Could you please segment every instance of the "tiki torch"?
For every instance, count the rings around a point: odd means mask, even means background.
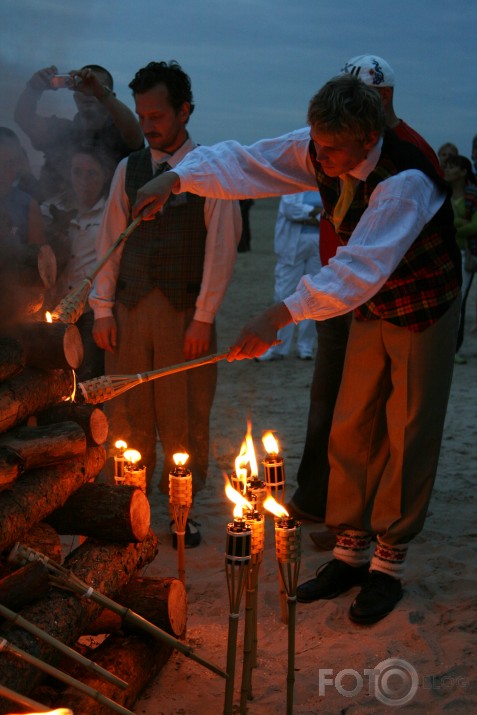
[[[245,521],[251,532],[251,553],[250,566],[247,580],[245,596],[245,613],[244,646],[242,678],[240,707],[241,715],[245,715],[247,700],[252,699],[252,670],[256,665],[258,610],[258,582],[259,568],[263,558],[265,530],[264,526],[265,522],[264,516],[255,509],[252,503],[252,507],[244,512]]]
[[[279,446],[274,436],[270,431],[263,435],[262,441],[266,450],[267,454],[266,458],[262,462],[264,469],[265,480],[268,492],[275,500],[283,504],[285,499],[285,475],[284,462],[283,458],[279,456]]]
[[[123,440],[117,440],[114,446],[116,450],[116,454],[114,456],[114,476],[116,485],[121,485],[125,483],[124,471],[124,467],[125,461],[124,452],[127,448],[127,443]]]
[[[146,467],[138,464],[141,458],[141,453],[133,449],[126,449],[123,454],[124,458],[124,483],[127,485],[139,487],[145,494],[147,490]]]
[[[249,571],[251,556],[251,530],[243,517],[238,515],[241,511],[241,507],[235,507],[233,522],[227,525],[225,563],[229,600],[230,607],[229,618],[226,672],[227,676],[224,705],[224,715],[233,715],[233,701],[238,624],[240,604]]]
[[[89,293],[94,279],[111,255],[118,247],[122,242],[126,240],[139,224],[143,218],[139,215],[120,235],[96,265],[88,276],[84,280],[62,299],[62,301],[51,312],[52,321],[60,321],[64,323],[76,323],[82,314],[88,299]]]
[[[293,702],[295,655],[296,597],[301,556],[301,523],[290,517],[284,508],[272,499],[267,499],[264,506],[276,516],[275,525],[276,556],[282,583],[286,591],[288,611],[288,661],[287,684],[287,715],[293,715]]]
[[[185,535],[189,511],[192,504],[192,471],[185,466],[189,456],[187,453],[177,453],[173,455],[173,459],[175,466],[169,474],[169,507],[175,524],[177,540],[178,574],[180,580],[185,584]]]
[[[102,403],[122,394],[132,388],[146,382],[204,365],[215,363],[228,357],[229,353],[215,354],[199,358],[172,366],[133,375],[105,375],[86,381],[78,383],[76,394],[76,399],[78,403],[97,404]]]

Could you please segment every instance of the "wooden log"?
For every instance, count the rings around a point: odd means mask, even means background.
[[[0,436],[0,491],[11,485],[24,472],[31,469],[56,463],[86,453],[86,438],[84,432],[79,425],[74,422],[64,422],[51,425],[34,427],[26,426],[12,430]]]
[[[106,696],[127,708],[132,708],[142,691],[158,674],[167,662],[171,654],[172,650],[168,645],[155,641],[144,635],[122,635],[116,634],[109,637],[92,651],[88,655],[91,659],[117,676],[128,682],[128,689],[122,690],[113,684],[101,682],[98,676],[91,673],[77,672],[76,677],[86,684],[94,689],[99,690]],[[77,715],[89,715],[93,712],[91,699],[69,687],[61,693],[55,706],[69,707]],[[94,703],[94,715],[110,715],[110,709],[98,703]]]
[[[56,509],[63,505],[71,494],[98,475],[105,463],[105,451],[103,447],[90,447],[84,454],[56,465],[52,465],[29,472],[27,477],[16,481],[10,489],[0,493],[0,551],[4,550],[23,538],[35,523],[42,521]]]
[[[47,522],[55,528],[59,534],[79,534],[93,537],[100,540],[124,543],[143,541],[147,536],[150,526],[150,503],[142,490],[133,486],[113,486],[91,483],[83,486],[69,497],[63,506],[48,516]]]
[[[26,365],[44,370],[63,369],[76,369],[82,364],[84,353],[81,335],[77,326],[65,324],[60,322],[47,322],[43,320],[37,320],[23,323],[14,327],[11,332],[11,336],[18,341],[24,351]]]
[[[64,566],[72,570],[77,577],[93,585],[99,591],[112,597],[131,578],[156,557],[158,537],[151,531],[142,543],[128,545],[99,543],[88,539],[65,559]],[[48,596],[22,610],[21,615],[26,619],[47,632],[67,645],[73,646],[81,635],[87,628],[87,624],[96,618],[101,609],[100,605],[85,597],[81,598],[69,592],[52,587]],[[29,664],[5,653],[0,660],[0,682],[8,683],[10,687],[20,693],[28,695],[44,677],[42,673]],[[6,624],[0,626],[0,635],[18,647],[53,665],[58,664],[58,651],[52,647],[16,626]],[[0,713],[4,714],[10,712],[0,704]]]
[[[12,609],[20,610],[33,601],[43,597],[49,592],[49,580],[48,571],[45,565],[39,562],[35,562],[16,569],[0,580],[0,603]]]
[[[59,535],[54,528],[45,522],[41,522],[34,525],[22,539],[23,544],[43,554],[55,562],[61,565],[63,558],[63,546]]]
[[[0,385],[0,434],[20,423],[31,415],[54,404],[70,399],[74,390],[74,374],[72,370],[53,370],[46,372],[32,368],[26,368],[23,372]]]
[[[103,410],[93,405],[80,405],[70,402],[58,404],[36,414],[36,421],[38,425],[43,425],[66,421],[70,421],[75,422],[81,426],[86,436],[88,445],[101,445],[106,442],[109,427],[107,418]]]
[[[137,577],[130,580],[115,597],[116,601],[177,638],[185,637],[187,618],[187,600],[185,586],[178,578],[172,577],[161,578]],[[121,630],[127,633],[139,631],[129,624],[123,622],[120,616],[105,608],[95,621],[89,625],[87,635],[96,635],[117,632]]]
[[[0,383],[12,377],[22,371],[26,364],[24,351],[15,339],[6,335],[0,337]]]
[[[55,254],[52,248],[48,245],[11,243],[6,250],[8,261],[2,265],[8,266],[8,274],[14,274],[16,282],[21,286],[36,287],[47,289],[52,288],[56,282],[57,272],[57,266]],[[0,271],[1,275],[5,271]]]

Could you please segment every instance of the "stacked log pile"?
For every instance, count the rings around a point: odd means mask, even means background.
[[[72,686],[66,686],[17,654],[16,649],[70,675],[126,708],[132,707],[140,692],[170,657],[172,646],[124,624],[124,619],[89,598],[81,597],[55,582],[44,562],[14,563],[11,558],[17,544],[26,545],[67,569],[75,577],[177,638],[184,636],[186,623],[186,598],[183,584],[176,578],[146,579],[140,573],[157,555],[157,538],[150,528],[150,510],[147,496],[136,486],[107,486],[96,481],[105,463],[104,445],[109,427],[101,408],[74,404],[75,369],[82,361],[81,341],[76,326],[36,321],[16,326],[0,322],[0,609],[0,695],[12,691],[51,707],[70,707],[76,713],[108,713],[113,710]],[[101,633],[102,644],[88,656],[127,683],[122,689],[64,656],[58,649],[6,617],[1,619],[5,607],[67,646],[82,650],[81,636]],[[62,534],[80,535],[78,546],[63,559]],[[31,710],[0,696],[0,714]]]

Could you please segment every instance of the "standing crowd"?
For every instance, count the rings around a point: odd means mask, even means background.
[[[434,483],[454,365],[467,362],[462,353],[467,302],[477,264],[477,135],[472,142],[472,162],[447,141],[436,155],[428,143],[397,114],[394,105],[395,73],[387,62],[374,54],[354,57],[309,100],[306,127],[247,146],[229,140],[207,148],[193,141],[187,126],[195,107],[190,77],[176,61],[151,62],[137,71],[129,84],[136,113],[116,98],[112,74],[95,64],[59,76],[55,65],[35,72],[18,98],[14,119],[44,159],[38,179],[30,172],[26,155],[15,132],[0,127],[0,181],[1,241],[52,244],[60,274],[46,301],[51,309],[84,278],[137,216],[143,219],[98,273],[79,324],[86,356],[77,376],[81,380],[105,374],[136,374],[201,357],[217,351],[216,318],[233,272],[237,252],[253,250],[247,213],[257,198],[281,196],[274,237],[276,260],[274,304],[246,324],[231,349],[229,359],[255,358],[261,364],[288,357],[295,347],[300,360],[315,360],[303,454],[297,474],[297,487],[287,507],[291,516],[327,525],[311,535],[316,548],[333,554],[296,592],[300,603],[333,598],[355,586],[361,587],[348,612],[352,622],[370,625],[389,614],[402,597],[404,569],[409,545],[423,527]],[[162,449],[159,490],[166,495],[174,452],[190,453],[194,494],[206,486],[209,457],[209,422],[217,381],[217,365],[208,365],[140,386],[104,404],[110,427],[109,461],[102,478],[111,481],[114,440],[123,439],[140,451],[146,468],[148,492],[152,490],[159,443]],[[78,111],[72,119],[42,116],[38,108],[43,92],[61,87],[71,90]],[[201,539],[196,520],[188,519],[185,546],[197,546]]]

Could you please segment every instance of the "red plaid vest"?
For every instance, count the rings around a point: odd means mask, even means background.
[[[404,170],[413,168],[421,170],[447,191],[448,195],[442,207],[426,226],[411,246],[396,269],[383,286],[371,299],[355,310],[357,320],[383,319],[416,332],[422,332],[445,313],[458,294],[461,281],[461,257],[456,243],[452,209],[447,186],[424,155],[410,143],[399,140],[392,132],[386,131],[381,154],[377,166],[365,181],[359,183],[354,199],[341,225],[338,236],[342,245],[346,244],[359,220],[368,205],[371,195],[378,183]],[[333,210],[340,192],[340,179],[328,177],[317,160],[314,144],[310,142],[310,156],[314,166],[318,185],[324,206],[325,217],[332,221]]]

